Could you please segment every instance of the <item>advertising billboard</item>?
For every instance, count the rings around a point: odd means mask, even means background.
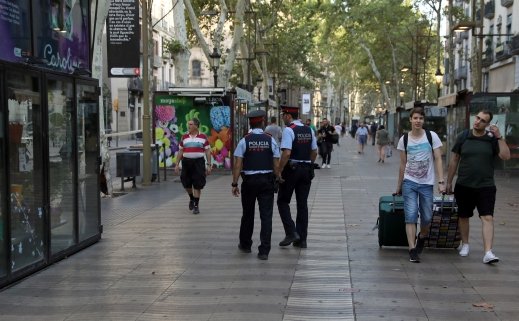
[[[155,143],[160,146],[159,157],[159,167],[173,167],[176,161],[176,156],[179,149],[179,141],[182,135],[186,133],[188,129],[187,122],[194,117],[200,120],[199,131],[207,136],[211,147],[212,163],[218,168],[231,169],[232,132],[231,121],[230,106],[224,104],[221,98],[217,97],[209,97],[202,101],[198,101],[196,97],[188,96],[179,96],[156,94],[154,102],[153,118],[154,122],[153,126],[155,131]]]
[[[121,0],[117,1],[112,1],[110,5],[107,20],[107,45],[108,67],[108,77],[134,77],[140,75],[140,36],[139,13],[139,5],[138,0]]]
[[[0,34],[2,38],[0,42],[0,59],[13,62],[22,61],[23,57],[31,55],[31,29],[26,27],[30,25],[30,0],[0,0]]]
[[[0,32],[2,38],[0,42],[0,59],[12,62],[27,62],[68,73],[72,73],[78,68],[90,70],[89,9],[90,0],[0,0]]]

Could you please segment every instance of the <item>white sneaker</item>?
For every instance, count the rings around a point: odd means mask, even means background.
[[[483,258],[483,263],[488,264],[496,263],[499,262],[499,258],[493,254],[492,250],[491,250],[487,252]]]
[[[461,248],[459,252],[459,255],[463,257],[465,257],[469,255],[469,244],[462,244]]]
[[[327,168],[331,168],[330,164],[327,164]]]

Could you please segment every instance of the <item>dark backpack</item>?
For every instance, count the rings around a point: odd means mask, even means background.
[[[468,138],[470,133],[470,131],[469,129],[465,129],[462,133],[461,139],[460,142],[460,150],[461,148],[461,147]],[[494,155],[497,155],[499,152],[498,143],[497,139],[495,139],[491,141],[491,142]]]
[[[429,130],[425,129],[425,131],[427,138],[428,141],[431,146],[432,150],[433,149],[433,145],[431,132]],[[408,133],[405,133],[403,139],[404,144],[404,148],[407,155],[408,136]],[[433,155],[434,157],[434,152]]]

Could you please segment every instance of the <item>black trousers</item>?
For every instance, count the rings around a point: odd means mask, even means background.
[[[252,247],[252,236],[254,227],[255,207],[256,200],[257,200],[260,214],[261,227],[260,234],[260,244],[258,248],[260,254],[269,254],[271,246],[272,223],[274,196],[274,177],[272,173],[267,174],[243,175],[243,181],[241,185],[242,216],[239,236],[241,245],[248,248]]]
[[[278,208],[281,220],[283,224],[286,235],[290,235],[297,231],[302,241],[306,241],[307,237],[308,219],[308,206],[307,202],[313,176],[313,166],[310,164],[302,166],[292,166],[288,163],[283,170],[282,175],[284,182],[279,185],[279,189],[277,201]],[[297,208],[296,222],[294,223],[291,214],[290,205],[291,197],[295,191]]]
[[[331,158],[331,154],[333,150],[333,144],[330,142],[322,142],[320,148],[320,154],[322,158],[323,164],[330,164]]]

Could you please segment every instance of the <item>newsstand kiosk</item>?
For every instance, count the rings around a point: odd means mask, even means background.
[[[101,235],[99,179],[99,82],[89,76],[89,1],[76,1],[66,5],[67,23],[54,26],[52,16],[62,13],[39,1],[5,0],[4,10],[12,10],[17,15],[0,15],[0,99],[0,288],[6,286],[98,241]]]

